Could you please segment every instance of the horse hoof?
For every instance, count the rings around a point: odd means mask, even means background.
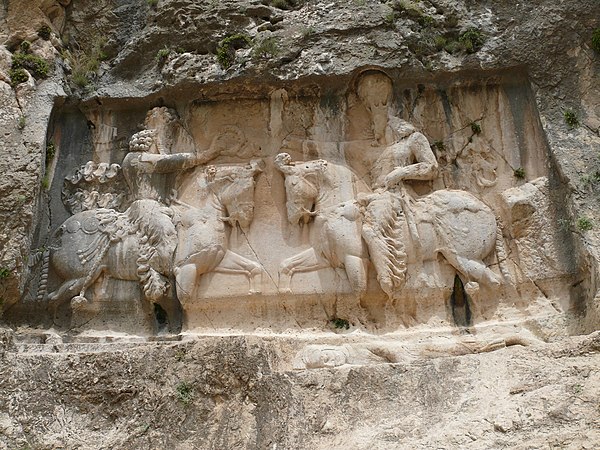
[[[250,289],[249,291],[249,295],[257,295],[261,293],[261,291],[257,289]]]
[[[494,274],[493,278],[491,275],[490,278],[489,283],[491,287],[496,288],[500,287],[502,283],[502,281],[499,277]]]
[[[281,288],[277,291],[279,291],[279,293],[284,294],[291,294],[292,292],[291,288]]]
[[[88,300],[83,296],[80,295],[73,297],[71,301],[71,308],[75,310],[81,307],[87,303],[88,303]]]

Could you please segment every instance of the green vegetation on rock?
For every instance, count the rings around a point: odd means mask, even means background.
[[[46,24],[45,24],[39,28],[37,32],[38,36],[45,40],[49,40],[51,36],[51,28]]]
[[[592,221],[588,218],[584,217],[580,217],[577,221],[577,226],[579,230],[584,231],[589,231],[593,229],[594,225]]]
[[[565,122],[569,127],[570,128],[577,128],[579,125],[579,120],[575,112],[571,110],[565,110],[563,114]]]
[[[25,53],[29,53],[31,48],[31,44],[29,41],[23,40],[19,46],[21,52]]]
[[[458,40],[459,42],[467,53],[474,53],[481,49],[485,41],[485,37],[481,31],[475,28],[471,28],[464,32],[460,35]]]
[[[168,57],[171,52],[171,50],[166,46],[159,50],[158,51],[156,57],[157,61],[162,64]]]
[[[185,381],[180,381],[176,386],[176,391],[177,397],[183,404],[187,405],[192,402],[194,395],[193,390],[193,386],[189,383]]]
[[[596,52],[600,53],[600,28],[596,28],[598,29],[595,29],[592,35],[591,43],[592,47]]]
[[[263,39],[258,42],[254,46],[252,54],[255,59],[269,59],[279,55],[280,51],[278,42],[275,37],[271,36]]]
[[[17,68],[19,69],[10,69],[9,71],[9,75],[11,82],[11,86],[15,86],[21,83],[26,82],[29,78],[25,70],[21,68]]]
[[[71,75],[70,80],[77,86],[83,88],[89,85],[91,76],[96,73],[100,66],[101,61],[105,60],[107,56],[103,49],[106,44],[106,39],[102,37],[94,39],[92,44],[87,52],[82,50],[72,51],[65,50],[62,54],[63,58],[69,61],[71,68]]]
[[[216,53],[218,61],[222,68],[227,69],[234,63],[236,50],[250,46],[251,41],[250,37],[244,34],[235,34],[224,39],[220,42]]]
[[[47,143],[46,150],[46,155],[45,157],[46,165],[50,164],[53,160],[56,152],[56,149],[54,144],[51,140]]]
[[[25,72],[25,68],[35,78],[47,78],[51,67],[45,59],[33,54],[19,51],[13,55],[11,69],[9,73],[11,84],[14,86],[20,83],[24,83],[29,78]]]

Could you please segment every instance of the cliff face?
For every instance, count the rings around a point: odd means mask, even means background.
[[[537,348],[497,346],[493,353],[471,354],[467,343],[454,349],[429,346],[428,352],[417,357],[405,350],[397,353],[373,345],[363,356],[362,364],[294,370],[288,356],[299,348],[289,338],[247,337],[206,337],[195,342],[163,344],[132,343],[115,352],[113,344],[62,344],[55,340],[46,344],[20,344],[22,353],[6,353],[0,385],[3,392],[0,416],[0,444],[7,448],[211,448],[317,448],[387,449],[392,448],[542,448],[547,445],[570,448],[594,448],[598,440],[596,399],[598,395],[598,334]]]
[[[5,3],[2,20],[5,42],[0,73],[3,84],[3,171],[8,177],[2,185],[2,265],[11,275],[3,279],[4,303],[13,304],[28,288],[23,276],[31,259],[34,224],[48,228],[47,220],[35,214],[51,215],[37,204],[49,201],[40,187],[63,183],[54,179],[55,160],[45,154],[55,129],[48,129],[53,106],[65,102],[82,111],[89,126],[104,119],[95,110],[107,100],[113,111],[130,105],[139,111],[157,105],[177,106],[190,97],[209,101],[237,98],[264,98],[276,87],[297,85],[295,95],[316,95],[322,99],[346,93],[348,81],[359,71],[368,68],[384,69],[404,86],[416,89],[418,84],[441,87],[458,82],[475,86],[499,71],[509,78],[511,73],[525,74],[532,87],[556,169],[572,192],[570,221],[583,216],[594,220],[597,156],[591,149],[596,143],[598,126],[597,55],[590,46],[598,6],[592,2],[565,3],[540,1],[517,5],[500,2],[378,2],[364,1],[331,3],[313,2],[211,2],[201,7],[191,2],[56,2],[38,2],[25,9],[18,1]],[[22,52],[20,45],[24,39],[32,43],[27,51],[50,62],[47,75],[31,71],[28,81],[10,87],[11,52]],[[87,137],[81,128],[83,148],[101,139],[96,129]],[[572,128],[565,123],[565,112],[571,113],[580,126]],[[587,262],[594,273],[595,257]],[[594,236],[594,229],[583,237]],[[586,249],[593,254],[593,244]]]
[[[550,440],[579,449],[600,438],[584,427],[599,417],[590,405],[598,365],[596,337],[568,338],[597,330],[600,323],[599,263],[600,117],[600,49],[593,49],[592,35],[600,26],[598,1],[392,1],[234,0],[198,2],[182,0],[34,0],[4,0],[0,15],[0,245],[0,309],[8,326],[58,327],[60,333],[22,329],[5,332],[1,389],[8,393],[0,402],[0,446],[110,448],[363,448],[446,448],[542,445]],[[76,191],[63,181],[88,162],[122,164],[131,137],[141,128],[158,130],[158,143],[180,152],[221,149],[213,165],[238,164],[228,179],[237,179],[240,164],[262,159],[254,176],[254,227],[232,235],[230,246],[247,260],[257,259],[264,270],[263,296],[247,297],[245,277],[231,290],[228,275],[210,275],[197,284],[204,300],[185,304],[172,330],[253,334],[265,329],[293,337],[202,338],[200,342],[135,346],[126,337],[111,345],[96,336],[120,332],[154,334],[164,311],[149,307],[135,281],[119,280],[94,286],[95,302],[49,311],[43,291],[59,290],[60,281],[48,259],[56,244],[57,229],[76,210],[66,206]],[[358,91],[364,75],[383,72],[394,84],[388,115],[410,122],[427,138],[439,165],[439,177],[428,186],[415,186],[418,195],[441,188],[467,190],[493,209],[506,253],[482,256],[489,269],[514,283],[510,287],[492,288],[459,282],[471,307],[456,313],[456,288],[440,286],[462,273],[449,266],[434,273],[441,284],[418,288],[419,270],[409,268],[405,297],[388,305],[373,266],[359,313],[341,308],[341,299],[354,289],[348,268],[296,275],[293,294],[282,295],[277,264],[303,246],[304,234],[286,223],[286,171],[272,162],[283,147],[295,162],[323,159],[332,167],[346,163],[359,178],[351,187],[360,194],[375,186],[365,149],[377,148],[376,117]],[[341,333],[333,317],[370,333],[364,340]],[[475,324],[476,343],[452,327]],[[178,202],[193,200],[194,190],[182,182]],[[49,389],[38,409],[30,407],[41,389]],[[374,141],[355,152],[351,142]],[[516,334],[495,322],[515,324]]]

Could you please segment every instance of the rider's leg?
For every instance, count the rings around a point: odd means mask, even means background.
[[[351,318],[356,318],[357,322],[366,323],[365,309],[363,310],[361,303],[363,297],[367,289],[367,271],[368,269],[367,260],[358,256],[346,255],[344,259],[344,265],[347,276],[353,292],[351,297],[339,296],[336,302],[336,313],[338,317]]]
[[[177,296],[182,306],[184,306],[194,299],[195,290],[197,278],[197,267],[193,264],[187,264],[179,267],[176,267],[174,271],[175,275],[176,287]]]

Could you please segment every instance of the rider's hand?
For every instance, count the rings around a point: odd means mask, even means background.
[[[404,176],[406,175],[406,171],[404,167],[398,167],[385,176],[384,183],[386,188],[390,188],[393,187],[403,180]]]

